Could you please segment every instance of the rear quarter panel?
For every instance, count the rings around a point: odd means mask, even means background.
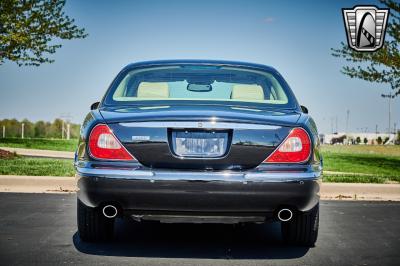
[[[80,135],[77,150],[75,155],[75,159],[76,161],[83,160],[89,160],[91,159],[88,153],[86,143],[91,131],[94,126],[100,123],[105,123],[105,122],[98,109],[89,112],[86,116],[84,120],[80,129]]]

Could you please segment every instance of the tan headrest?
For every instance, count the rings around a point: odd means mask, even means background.
[[[137,95],[138,98],[168,98],[169,96],[169,90],[168,83],[166,82],[141,82],[138,88]]]
[[[255,100],[260,101],[264,100],[264,94],[263,89],[260,85],[256,85],[238,84],[237,85],[233,85],[231,99],[244,100]]]

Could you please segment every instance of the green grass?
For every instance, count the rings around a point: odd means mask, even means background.
[[[75,151],[77,147],[78,141],[77,139],[66,140],[58,139],[31,139],[9,138],[0,138],[0,147],[26,148],[31,149],[53,150],[60,151]]]
[[[11,159],[0,159],[0,175],[17,175],[40,176],[74,176],[73,160],[61,159],[33,158],[25,157],[18,157]]]
[[[373,183],[382,183],[390,181],[400,182],[400,146],[385,146],[361,145],[345,146],[338,145],[334,146],[322,146],[322,152],[324,160],[324,170],[337,172],[352,173],[352,174],[341,175],[331,174],[324,174],[324,181],[333,182],[350,182]]]
[[[349,154],[360,154],[364,155],[368,154],[370,155],[385,156],[400,157],[400,145],[345,145],[322,145],[322,152],[325,153]]]
[[[388,178],[376,176],[360,175],[327,175],[325,174],[323,178],[323,182],[345,183],[386,183],[389,181]]]

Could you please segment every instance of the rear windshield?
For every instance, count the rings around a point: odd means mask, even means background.
[[[153,101],[164,102],[168,104],[173,101],[199,101],[212,102],[216,101],[230,103],[253,103],[266,105],[287,106],[289,102],[289,97],[285,89],[285,85],[275,74],[264,71],[231,67],[211,66],[203,66],[190,65],[186,66],[173,66],[133,69],[116,79],[106,98],[106,103],[122,104],[137,103],[148,101]]]

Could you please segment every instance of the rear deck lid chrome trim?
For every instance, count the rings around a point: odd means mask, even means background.
[[[146,128],[171,128],[180,129],[191,128],[214,129],[253,129],[258,130],[256,129],[267,130],[276,130],[281,128],[281,126],[273,125],[242,123],[217,122],[215,121],[158,121],[156,122],[131,122],[119,123],[119,125],[126,127],[130,127],[135,128],[139,127]]]

